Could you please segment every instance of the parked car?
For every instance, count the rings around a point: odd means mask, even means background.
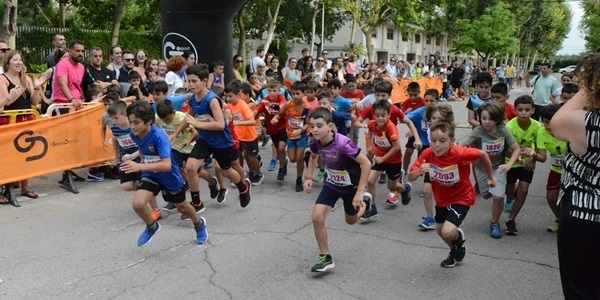
[[[576,66],[574,65],[570,65],[572,66],[568,66],[564,68],[559,69],[559,73],[564,74],[568,74],[572,73],[575,70]]]

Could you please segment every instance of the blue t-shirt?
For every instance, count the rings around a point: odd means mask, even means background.
[[[171,145],[167,136],[162,129],[152,125],[147,135],[142,139],[139,138],[132,133],[129,134],[133,140],[138,146],[140,151],[142,163],[155,163],[167,158],[171,159],[171,168],[169,172],[159,172],[143,171],[142,176],[150,179],[161,185],[162,188],[169,191],[175,191],[181,189],[184,183],[177,163],[172,159],[171,152]]]
[[[263,88],[258,96],[256,100],[256,104],[259,104],[264,98],[268,96],[268,92],[267,88]],[[285,88],[281,87],[280,90],[280,94],[285,96],[285,100],[289,100],[292,99],[292,96]]]
[[[119,128],[118,126],[113,123],[110,125],[110,129],[118,144],[118,163],[122,162],[122,157],[127,154],[131,154],[135,153],[138,149],[137,145],[131,137],[131,132],[130,128],[124,129]],[[139,162],[139,158],[133,161]]]
[[[219,131],[198,129],[198,140],[201,140],[213,149],[223,149],[232,147],[234,143],[227,123],[223,120],[225,124],[224,129]],[[196,119],[201,122],[214,122],[215,120],[210,107],[210,103],[214,98],[218,102],[221,108],[223,107],[221,100],[213,91],[209,91],[205,97],[198,101],[193,94],[189,100],[190,109],[194,111]]]
[[[349,131],[346,122],[352,119],[352,117],[350,113],[344,112],[332,111],[332,116],[333,122],[335,125],[337,129],[337,133],[341,134],[342,135],[347,135]]]
[[[339,112],[347,112],[351,109],[352,105],[350,101],[347,99],[341,96],[339,96],[331,103],[334,109]]]
[[[487,103],[491,103],[492,101],[492,99],[491,98],[485,99],[481,99],[477,94],[471,96],[468,101],[466,107],[470,110],[476,111],[479,107]]]
[[[413,123],[416,129],[419,134],[423,146],[429,146],[430,144],[428,137],[427,131],[430,127],[430,123],[426,121],[425,116],[426,111],[426,107],[424,106],[416,109],[407,114],[406,117],[410,119]]]
[[[185,104],[185,95],[180,95],[176,96],[170,96],[165,99],[171,101],[172,104],[176,111],[181,111],[181,107]],[[152,107],[155,113],[156,113],[157,109],[157,103],[155,102],[156,103],[152,103]]]

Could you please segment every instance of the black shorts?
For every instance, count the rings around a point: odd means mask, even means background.
[[[436,215],[435,216],[435,222],[439,224],[443,223],[447,221],[459,227],[464,220],[470,208],[469,206],[454,204],[455,205],[450,205],[446,207],[439,206],[435,206]]]
[[[232,149],[231,154],[231,161],[234,162],[240,159],[240,149]]]
[[[119,171],[119,175],[120,181],[121,184],[129,182],[136,182],[140,180],[141,178],[141,172],[129,173],[124,173],[123,171]]]
[[[184,166],[183,165],[187,160],[190,154],[182,153],[174,149],[170,149],[172,150],[172,157],[174,162],[180,167]]]
[[[190,158],[199,159],[206,159],[212,154],[213,158],[217,161],[222,170],[227,170],[231,167],[232,147],[217,149],[211,148],[207,143],[200,139],[195,142],[196,143],[191,152],[189,156]]]
[[[414,144],[415,140],[414,136],[408,139],[406,144],[405,147],[406,148],[414,149]]]
[[[531,183],[533,178],[534,172],[532,171],[528,171],[523,167],[514,167],[516,168],[511,168],[507,173],[507,184],[512,184],[516,183],[517,180],[529,183]]]
[[[431,182],[429,174],[430,173],[426,173],[424,174],[424,178],[423,182],[425,183],[429,183]],[[426,149],[430,147],[431,146],[423,146],[418,152],[418,156]]]
[[[278,147],[279,142],[284,142],[282,143],[287,144],[287,134],[285,129],[284,129],[282,130],[281,130],[274,135],[270,135],[270,137],[275,147]]]
[[[340,192],[336,191],[326,185],[322,187],[322,188],[316,201],[316,204],[320,204],[330,206],[332,209],[339,198],[343,199],[344,210],[346,214],[352,216],[357,215],[358,211],[352,204],[356,190],[350,189],[346,192]]]
[[[146,190],[152,192],[154,196],[157,196],[160,191],[162,194],[164,201],[177,204],[184,202],[186,198],[185,191],[182,183],[182,187],[176,190],[168,190],[155,181],[150,178],[146,177],[142,177],[139,185],[137,190]]]
[[[458,81],[460,82],[456,82],[452,81],[451,83],[450,81],[450,85],[455,89],[457,89],[461,87],[462,86],[462,82]]]
[[[259,154],[258,142],[258,138],[253,141],[248,142],[242,141],[240,141],[240,150],[244,151],[250,155],[253,156],[255,156]]]
[[[377,171],[385,171],[387,175],[387,177],[391,180],[396,180],[400,178],[400,176],[402,169],[402,163],[387,163],[385,162],[381,164],[374,163],[371,169]]]

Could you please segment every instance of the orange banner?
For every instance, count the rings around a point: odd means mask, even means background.
[[[443,90],[442,92],[443,86],[442,79],[439,77],[435,77],[431,78],[421,78],[417,80],[408,79],[404,79],[400,80],[398,84],[394,85],[392,92],[392,104],[403,103],[408,97],[407,87],[411,82],[415,81],[419,83],[421,94],[423,98],[427,89],[436,89],[442,96]]]
[[[0,165],[3,171],[0,176],[0,184],[9,183],[55,172],[89,166],[114,160],[115,155],[113,146],[108,143],[106,147],[103,146],[101,132],[102,116],[105,111],[103,104],[90,105],[79,111],[59,116],[34,120],[26,122],[0,126],[0,145],[2,145],[2,154],[0,158]]]

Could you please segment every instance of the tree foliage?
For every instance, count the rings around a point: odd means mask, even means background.
[[[600,3],[595,0],[583,0],[581,4],[584,12],[580,27],[585,34],[586,48],[592,52],[599,48],[600,48]]]

